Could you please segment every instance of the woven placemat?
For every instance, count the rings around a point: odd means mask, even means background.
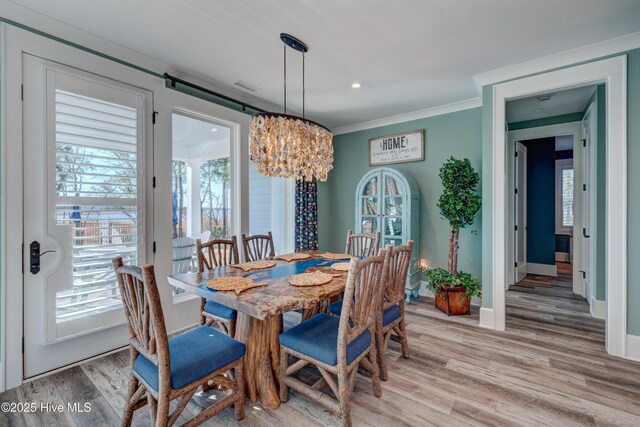
[[[280,259],[289,262],[294,260],[298,260],[307,259],[311,257],[311,255],[307,253],[288,253],[290,254],[286,254],[278,256],[277,259]]]
[[[323,253],[321,256],[326,259],[333,260],[338,260],[349,259],[353,258],[353,256],[349,254],[342,254],[334,253],[326,252],[328,253]]]
[[[207,282],[207,286],[211,289],[219,291],[227,291],[234,290],[237,288],[246,286],[251,285],[255,283],[251,278],[237,277],[222,277],[218,278],[211,279]]]
[[[339,263],[335,263],[330,266],[330,268],[334,270],[339,271],[347,272],[349,269],[350,262],[341,262]]]
[[[253,283],[235,288],[234,290],[237,295],[239,295],[243,292],[252,289],[260,287],[267,286],[267,283],[263,282],[258,283],[254,282]]]
[[[318,271],[328,274],[329,274],[335,277],[339,277],[343,275],[345,273],[331,269],[331,267],[315,266],[311,266],[306,269],[305,272],[309,273],[313,272]]]
[[[271,268],[276,265],[276,261],[266,260],[261,260],[257,261],[248,262],[240,264],[234,264],[230,266],[232,267],[241,269],[246,272],[254,270],[258,270]]]
[[[329,283],[335,277],[330,274],[324,273],[319,271],[315,271],[310,273],[303,273],[294,275],[289,278],[289,284],[293,286],[303,287],[316,286],[323,285]]]
[[[239,277],[222,277],[212,279],[207,282],[207,286],[211,289],[219,291],[234,291],[238,295],[247,290],[259,287],[266,286],[266,283],[262,282],[258,283],[249,278]]]

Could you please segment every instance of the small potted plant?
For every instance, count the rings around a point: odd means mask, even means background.
[[[470,301],[473,296],[477,296],[481,297],[481,286],[479,280],[473,277],[469,273],[460,272],[453,274],[441,268],[426,270],[426,275],[429,288],[435,296],[436,307],[448,315],[457,315],[470,314]]]
[[[479,280],[466,273],[458,270],[458,247],[460,229],[472,226],[475,217],[481,206],[481,199],[476,190],[480,178],[468,159],[461,160],[451,157],[441,167],[439,174],[444,190],[439,199],[437,205],[443,218],[449,221],[450,229],[448,263],[448,271],[441,268],[429,269],[425,270],[429,289],[434,293],[436,306],[448,315],[455,314],[469,314],[471,298],[475,296],[481,297],[481,286]]]

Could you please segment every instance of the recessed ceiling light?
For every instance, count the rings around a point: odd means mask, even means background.
[[[357,89],[362,87],[362,84],[359,82],[355,82],[350,86],[353,88]]]
[[[217,128],[213,128],[212,127],[211,132],[216,132],[219,130]]]

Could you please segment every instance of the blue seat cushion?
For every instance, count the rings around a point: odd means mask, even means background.
[[[172,389],[178,389],[206,376],[232,362],[244,356],[246,349],[245,344],[235,340],[207,326],[201,326],[170,339],[169,343],[171,382]],[[154,390],[158,391],[158,368],[143,355],[138,355],[134,365],[135,372],[147,382]]]
[[[237,311],[221,304],[213,301],[207,300],[204,307],[204,312],[208,313],[221,318],[229,320],[235,319],[237,315]]]
[[[400,307],[396,304],[395,304],[385,310],[383,316],[383,325],[385,326],[389,324],[400,317],[401,315]]]
[[[383,325],[385,326],[399,318],[401,314],[399,306],[395,304],[384,311],[383,318]],[[334,314],[340,316],[342,308],[342,300],[329,304],[329,312]]]
[[[280,344],[297,352],[304,354],[329,365],[337,365],[337,346],[338,338],[339,318],[321,313],[301,323],[281,334],[279,338]],[[347,345],[347,364],[349,364],[364,352],[368,348],[371,343],[371,338],[369,332],[365,330]]]
[[[340,300],[330,304],[328,308],[329,312],[338,316],[340,316],[342,309],[342,304],[343,300]]]

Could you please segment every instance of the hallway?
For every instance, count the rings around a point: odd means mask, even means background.
[[[558,269],[558,277],[535,275],[529,275],[519,283],[511,286],[506,294],[507,306],[507,329],[514,328],[544,332],[551,331],[559,337],[579,337],[594,344],[599,344],[603,349],[605,344],[605,324],[604,320],[592,318],[587,301],[580,296],[573,294],[572,289],[571,265],[567,263],[557,263]]]

